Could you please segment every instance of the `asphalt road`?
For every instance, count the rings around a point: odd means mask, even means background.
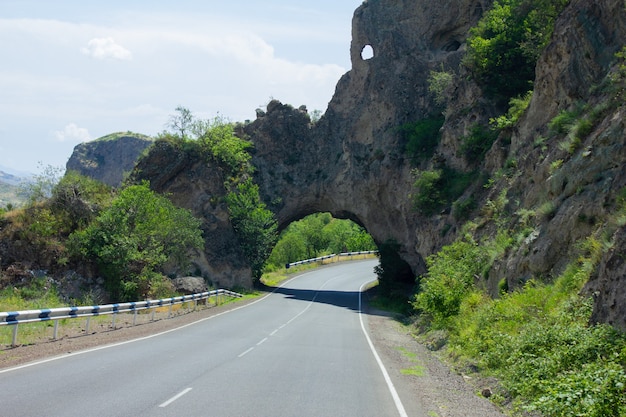
[[[248,416],[359,416],[405,416],[405,411],[364,329],[367,316],[360,313],[360,288],[375,279],[373,269],[378,260],[353,263],[345,263],[308,272],[288,282],[271,294],[253,303],[164,334],[113,346],[81,352],[32,365],[0,372],[0,415],[5,416]]]

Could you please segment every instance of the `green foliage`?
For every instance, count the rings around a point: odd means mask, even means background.
[[[478,164],[483,161],[485,155],[497,138],[499,133],[499,130],[494,130],[477,123],[471,126],[469,134],[461,139],[460,151],[468,163],[473,164]]]
[[[414,307],[431,317],[434,329],[443,327],[449,318],[458,314],[463,300],[473,289],[476,278],[480,277],[488,263],[487,253],[471,240],[458,240],[453,243],[444,247],[437,253],[427,258],[428,274],[420,278],[420,291],[415,298]]]
[[[432,215],[445,204],[444,193],[444,186],[442,178],[442,170],[434,170],[432,171],[422,171],[416,172],[416,176],[414,186],[417,190],[417,192],[413,197],[413,203],[415,208],[427,215]]]
[[[556,18],[570,0],[496,0],[491,8],[471,31],[468,40],[468,53],[465,62],[476,78],[483,86],[487,94],[506,103],[510,98],[522,95],[532,87],[536,62],[551,37]]]
[[[420,211],[426,215],[431,215],[439,211],[460,197],[472,182],[476,180],[477,176],[476,172],[463,173],[447,167],[440,169],[423,171],[413,170],[415,178],[414,186],[418,191],[412,196],[415,209]],[[464,209],[470,209],[471,203],[469,201],[470,206],[465,207]]]
[[[571,110],[564,110],[562,111],[548,123],[549,130],[551,135],[564,135],[570,132],[581,112],[581,109],[577,108]]]
[[[407,123],[400,128],[406,142],[405,148],[404,152],[414,163],[423,160],[431,158],[441,138],[441,134],[440,130],[445,120],[444,115],[436,115],[418,121],[414,123]]]
[[[108,186],[101,182],[82,175],[74,171],[68,171],[53,189],[49,204],[58,215],[62,217],[69,225],[69,229],[73,230],[86,227],[102,209],[109,206],[114,196],[113,190]]]
[[[354,251],[363,251],[376,250],[376,246],[370,235],[360,226],[349,220],[334,219],[329,213],[317,213],[290,224],[282,233],[268,260],[266,269],[270,270],[281,267],[288,263],[317,257],[327,254]]]
[[[204,150],[210,154],[218,161],[219,161],[231,176],[235,177],[241,174],[245,171],[250,172],[252,168],[248,163],[251,158],[248,149],[252,147],[252,143],[235,136],[233,125],[227,122],[220,117],[216,117],[213,121],[208,121],[203,124],[201,128],[197,128],[198,140]]]
[[[175,206],[166,198],[151,191],[147,183],[126,187],[106,210],[102,212],[88,227],[71,235],[70,240],[74,252],[90,259],[94,259],[106,280],[106,284],[113,297],[123,300],[133,300],[154,295],[157,282],[154,273],[168,261],[184,266],[186,262],[189,249],[199,249],[203,244],[199,221],[192,216],[189,211]]]
[[[626,416],[624,390],[626,383],[625,363],[626,335],[607,325],[589,325],[593,301],[578,295],[599,262],[606,245],[592,235],[579,246],[580,256],[551,284],[541,284],[530,280],[522,289],[503,294],[497,299],[492,299],[474,285],[477,278],[487,270],[494,260],[499,258],[513,242],[508,233],[501,231],[495,239],[476,244],[468,240],[460,240],[442,249],[439,253],[428,258],[428,276],[422,280],[421,291],[416,297],[414,306],[431,316],[433,329],[444,328],[449,334],[449,349],[459,357],[464,358],[498,378],[505,391],[504,395],[513,398],[515,406],[530,411],[537,411],[549,416]]]
[[[454,75],[449,72],[443,71],[431,71],[428,78],[428,90],[435,95],[435,100],[438,105],[443,105],[447,102],[448,98],[449,91],[452,85],[454,80]]]
[[[277,240],[277,223],[272,213],[260,199],[258,186],[248,179],[235,187],[226,197],[232,224],[238,236],[242,249],[252,268],[253,277],[257,280],[262,276],[263,266]]]
[[[32,205],[43,202],[52,196],[52,191],[60,179],[64,168],[49,165],[44,167],[43,167],[41,163],[37,166],[41,169],[41,173],[33,176],[32,180],[23,183],[21,187],[23,192],[27,197],[28,204]]]
[[[509,102],[509,111],[504,115],[490,119],[490,124],[500,130],[510,128],[514,126],[525,111],[530,103],[533,92],[532,90],[521,96],[516,98],[512,98]]]

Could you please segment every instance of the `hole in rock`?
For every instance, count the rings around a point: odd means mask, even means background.
[[[365,45],[362,50],[361,52],[361,56],[363,60],[368,60],[374,57],[374,51],[372,46],[370,45]]]

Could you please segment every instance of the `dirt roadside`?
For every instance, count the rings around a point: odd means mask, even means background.
[[[402,325],[387,314],[381,311],[369,310],[365,316],[369,334],[389,374],[409,416],[424,417],[501,417],[505,415],[486,399],[474,393],[479,389],[467,383],[466,379],[448,368],[422,345],[418,343]],[[0,350],[0,370],[69,353],[144,337],[167,331],[241,307],[255,301],[255,298],[214,307],[207,308],[139,325],[122,327],[123,323],[116,330],[106,329],[85,335],[84,330],[76,329],[60,330],[59,340],[49,341]]]

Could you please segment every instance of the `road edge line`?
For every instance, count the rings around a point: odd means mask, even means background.
[[[388,388],[392,396],[395,405],[400,417],[408,417],[408,416],[401,400],[389,375],[382,361],[375,348],[367,331],[363,320],[362,303],[362,296],[364,287],[375,281],[368,281],[359,287],[359,318],[362,330],[365,336],[371,351],[382,373]]]

